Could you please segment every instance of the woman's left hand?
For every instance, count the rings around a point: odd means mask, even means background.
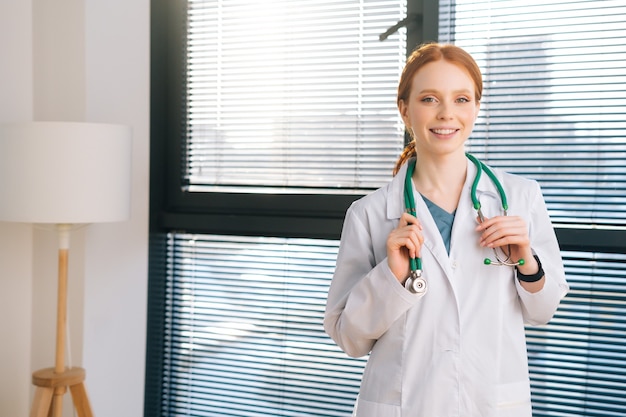
[[[483,222],[478,224],[476,231],[480,233],[480,239],[479,244],[484,247],[493,248],[501,248],[507,252],[507,246],[510,246],[510,258],[515,261],[522,259],[529,262],[532,266],[533,255],[531,249],[528,229],[525,221],[520,216],[498,216],[490,218],[485,218]]]
[[[491,218],[486,218],[476,227],[476,231],[480,233],[480,239],[479,244],[484,247],[494,248],[500,248],[507,252],[506,245],[510,250],[510,258],[515,262],[523,259],[524,263],[515,267],[523,274],[531,275],[538,272],[539,266],[533,255],[530,244],[530,240],[527,226],[525,221],[520,216],[498,216]],[[519,282],[525,289],[532,293],[540,291],[544,285],[544,278],[535,282]]]

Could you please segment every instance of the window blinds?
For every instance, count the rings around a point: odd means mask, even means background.
[[[172,234],[169,243],[166,311],[164,378],[162,385],[162,416],[348,416],[356,397],[365,360],[348,358],[325,334],[322,325],[326,294],[331,281],[339,242],[326,240]],[[625,254],[563,252],[565,267],[571,289],[551,323],[546,326],[527,328],[527,337],[534,417],[555,416],[608,417],[626,415],[626,401],[622,395],[626,386],[626,285],[624,277]]]
[[[571,1],[517,0],[497,1],[458,0],[440,2],[440,40],[457,44],[474,55],[484,74],[485,94],[481,104],[482,110],[469,145],[470,150],[489,163],[540,181],[554,222],[566,224],[626,225],[626,72],[624,68],[626,64],[626,4],[622,1]]]
[[[325,333],[322,325],[327,291],[334,271],[338,242],[325,240],[171,234],[169,240],[165,341],[164,380],[162,386],[162,416],[270,416],[325,417],[349,415],[356,397],[365,359],[351,359],[340,350]]]
[[[531,327],[527,329],[527,338],[534,417],[554,416],[609,417],[626,416],[626,401],[624,394],[626,387],[626,296],[625,264],[626,254],[563,252],[567,276],[571,289],[550,324],[544,327]]]
[[[406,1],[387,0],[373,1],[312,1],[288,0],[265,2],[237,0],[189,0],[188,11],[185,171],[183,175],[189,191],[222,190],[226,187],[273,187],[272,192],[280,192],[284,186],[294,193],[299,189],[354,189],[375,188],[390,180],[393,165],[403,146],[403,128],[395,103],[398,77],[405,60],[406,38],[404,28],[381,43],[378,36],[406,15]]]

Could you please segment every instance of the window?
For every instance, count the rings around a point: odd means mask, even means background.
[[[383,185],[389,178],[389,170],[402,148],[403,125],[397,116],[395,93],[398,72],[402,67],[406,53],[406,40],[400,31],[383,43],[378,40],[379,34],[406,15],[406,5],[397,1],[364,2],[358,1],[317,2],[313,1],[210,1],[190,0],[188,4],[186,159],[184,179],[190,191],[224,189],[230,186],[248,189],[252,186],[264,187],[263,192],[314,188],[324,193],[337,189],[370,189]]]
[[[364,359],[349,359],[323,333],[321,319],[345,209],[355,198],[387,182],[404,137],[395,106],[396,84],[408,45],[431,39],[458,44],[475,55],[485,75],[485,94],[469,150],[488,163],[540,181],[559,238],[571,289],[553,321],[547,326],[527,329],[534,416],[620,416],[626,414],[622,393],[626,383],[626,202],[626,122],[625,36],[626,7],[620,1],[414,0],[242,1],[152,0],[151,233],[149,307],[145,416],[347,416],[358,389]],[[420,16],[382,42],[377,37],[406,16]]]
[[[323,319],[327,291],[333,273],[338,244],[336,240],[172,234],[168,246],[173,252],[166,257],[170,260],[166,311],[171,322],[165,335],[166,361],[162,387],[164,399],[161,414],[207,416],[225,415],[310,416],[328,417],[349,415],[357,394],[365,359],[349,359],[323,332],[320,325]]]
[[[622,398],[626,381],[626,349],[623,342],[626,335],[626,324],[624,319],[626,312],[626,284],[623,279],[626,262],[626,255],[596,252],[576,252],[564,251],[563,256],[571,290],[554,318],[548,326],[527,329],[528,348],[534,416],[624,416],[626,405]]]

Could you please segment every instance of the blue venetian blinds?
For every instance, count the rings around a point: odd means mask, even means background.
[[[244,187],[246,192],[254,191],[254,187],[271,187],[273,192],[317,189],[327,193],[333,190],[376,188],[389,180],[394,163],[403,146],[403,126],[397,112],[395,97],[398,77],[405,61],[406,39],[404,28],[381,43],[377,37],[406,15],[406,0],[382,0],[373,2],[354,0],[333,1],[289,0],[260,1],[242,0],[189,0],[188,5],[188,38],[186,76],[186,157],[183,175],[190,191],[212,191]]]
[[[587,253],[581,252],[563,252],[567,276],[571,289],[550,324],[544,327],[527,329],[527,336],[534,416],[539,417],[547,416],[615,417],[626,415],[626,314],[626,254]]]
[[[324,332],[322,324],[326,297],[334,269],[339,242],[324,240],[177,234],[171,234],[169,243],[166,312],[164,375],[162,386],[162,416],[262,416],[325,417],[349,415],[357,394],[365,359],[352,359],[346,356]]]

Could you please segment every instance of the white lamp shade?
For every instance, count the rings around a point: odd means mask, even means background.
[[[130,210],[131,154],[131,129],[127,126],[91,123],[63,122],[31,122],[0,125],[0,221],[39,223],[71,224],[122,221],[128,219]]]

